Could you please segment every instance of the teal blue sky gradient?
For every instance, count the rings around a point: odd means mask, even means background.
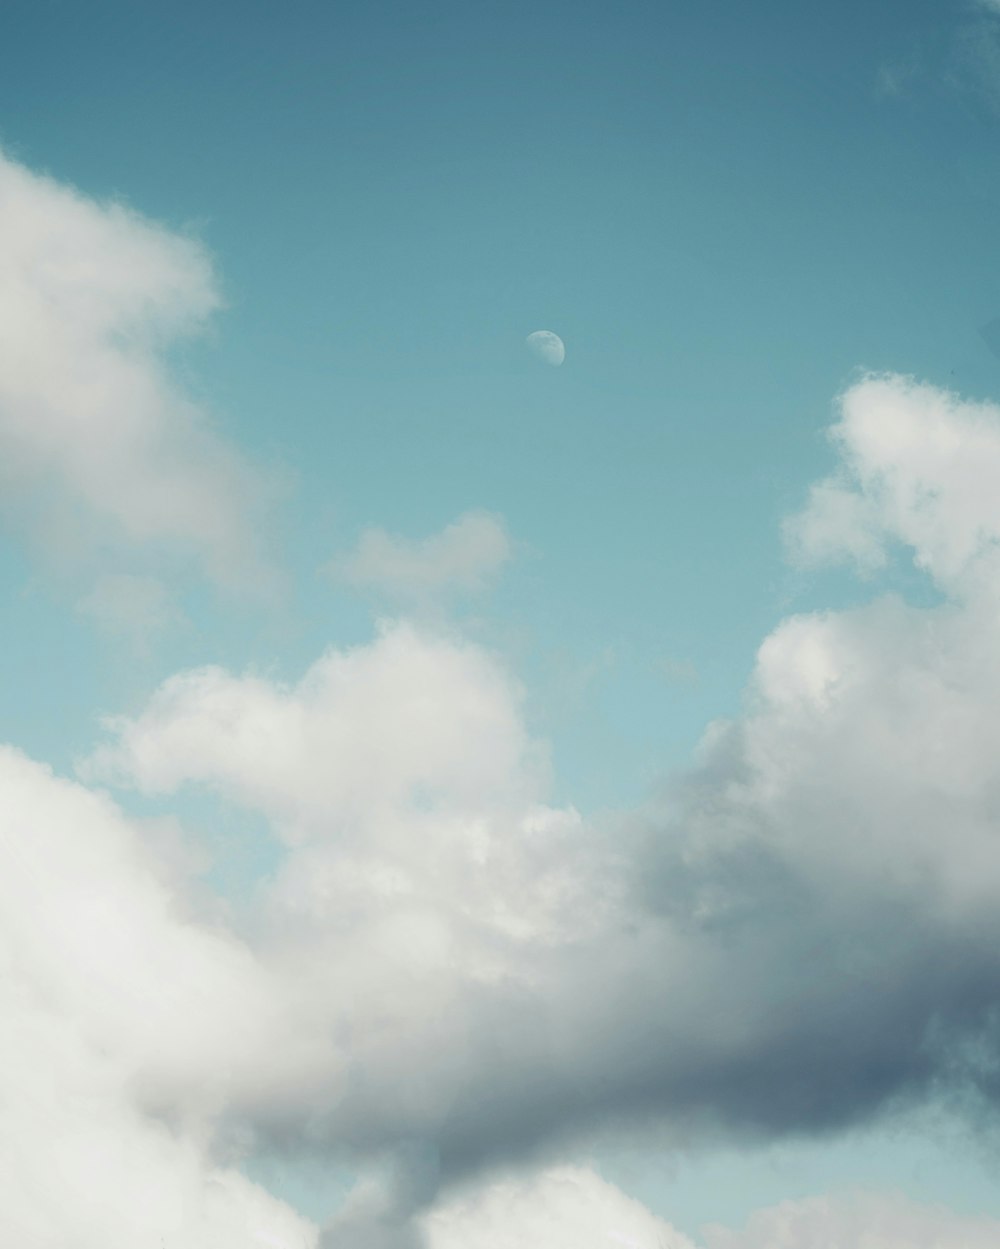
[[[282,461],[297,479],[284,556],[295,572],[296,646],[279,648],[292,672],[329,639],[364,635],[367,618],[312,574],[371,522],[412,536],[430,532],[471,506],[499,511],[529,554],[509,572],[497,602],[539,673],[597,668],[585,727],[540,693],[539,724],[552,731],[560,776],[580,804],[628,802],[669,759],[680,763],[707,717],[734,710],[756,644],[782,612],[816,598],[816,583],[790,579],[781,562],[777,524],[830,459],[821,435],[833,397],[859,367],[899,369],[979,395],[994,393],[1000,370],[976,329],[1000,312],[995,237],[1000,188],[993,114],[947,61],[967,12],[938,4],[841,5],[821,12],[795,5],[309,5],[8,5],[0,91],[0,134],[13,154],[98,196],[119,195],[147,214],[200,235],[215,254],[229,306],[208,338],[185,352],[184,364],[225,428],[258,458]],[[180,660],[223,646],[232,662],[259,656],[270,644],[238,617],[215,616]],[[542,371],[522,347],[525,333],[552,327],[569,345],[564,368]],[[36,599],[20,609],[29,643],[63,629]],[[665,660],[695,665],[698,687],[672,688],[656,674]],[[880,90],[880,73],[918,61],[900,96]],[[100,689],[95,682],[66,720],[81,735]],[[75,633],[60,648],[91,645]]]
[[[371,524],[418,539],[476,507],[503,515],[517,554],[492,596],[469,608],[468,629],[500,649],[526,684],[531,727],[552,742],[555,798],[590,812],[633,804],[688,758],[708,719],[736,712],[757,644],[788,612],[867,599],[873,590],[842,573],[796,574],[783,559],[779,524],[834,461],[823,435],[835,397],[861,369],[896,370],[978,397],[1000,397],[1000,365],[978,330],[1000,314],[1000,119],[987,70],[1000,34],[973,6],[914,0],[829,5],[708,3],[287,3],[137,4],[11,0],[0,17],[0,141],[12,156],[98,197],[120,197],[148,216],[203,239],[216,261],[227,305],[204,338],[175,349],[179,371],[245,453],[288,474],[274,540],[290,583],[281,608],[263,610],[191,583],[182,588],[189,624],[145,657],[127,657],[89,629],[8,527],[0,551],[8,604],[0,663],[0,736],[63,768],[93,743],[98,714],[137,707],[161,677],[191,663],[254,664],[295,678],[326,645],[358,642],[371,634],[370,606],[319,571]],[[525,334],[544,327],[562,335],[568,353],[561,369],[544,368],[524,349]],[[909,596],[926,590],[902,565],[885,579]],[[260,845],[238,860],[228,885],[267,859]],[[861,1182],[866,1148],[891,1158],[892,1141],[856,1149]],[[1000,1210],[986,1184],[973,1187],[982,1209]],[[706,1170],[699,1182],[707,1204],[719,1174]],[[736,1192],[741,1163],[722,1168]]]

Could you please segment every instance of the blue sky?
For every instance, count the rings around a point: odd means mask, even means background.
[[[1000,361],[980,331],[1000,314],[995,237],[1000,191],[1000,10],[982,3],[714,4],[90,5],[13,2],[0,20],[0,568],[5,600],[0,713],[12,853],[40,894],[25,915],[11,884],[12,1000],[59,1004],[25,1008],[24,1037],[52,1028],[51,1071],[25,1048],[26,1079],[95,1111],[105,1137],[51,1113],[55,1139],[77,1142],[57,1167],[30,1160],[9,1230],[25,1243],[116,1244],[82,1196],[92,1185],[135,1243],[235,1244],[257,1218],[261,1244],[503,1249],[509,1238],[708,1247],[857,1242],[865,1219],[894,1247],[933,1223],[920,1201],[942,1203],[941,1245],[996,1243],[1000,1198],[989,1169],[995,1120],[994,815],[991,615],[1000,435]],[[164,1196],[140,1209],[109,1179],[73,1169],[127,1139],[138,1179]],[[137,1023],[160,978],[177,978],[162,1053]],[[566,361],[549,368],[524,343],[539,328],[563,337]],[[45,1222],[66,1183],[82,1202],[66,1227]],[[769,1209],[796,1202],[785,1233]]]

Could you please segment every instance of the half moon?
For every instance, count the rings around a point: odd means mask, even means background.
[[[546,330],[539,330],[528,335],[526,339],[527,346],[537,358],[552,366],[558,366],[563,363],[565,356],[565,345],[559,336],[553,332]]]

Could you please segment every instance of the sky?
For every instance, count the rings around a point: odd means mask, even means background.
[[[1000,1244],[1000,780],[1000,260],[1000,5],[989,0],[709,3],[149,4],[10,0],[0,17],[0,1091],[0,1240],[33,1249],[973,1249]],[[559,336],[565,353],[532,351],[536,331]]]

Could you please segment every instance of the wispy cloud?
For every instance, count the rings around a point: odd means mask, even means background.
[[[454,1200],[443,1202],[420,1221],[430,1249],[497,1249],[509,1245],[537,1245],[557,1249],[696,1249],[687,1237],[588,1168],[580,1166],[548,1167],[532,1175],[508,1175]]]
[[[482,590],[511,558],[512,545],[501,519],[490,513],[476,511],[465,513],[438,533],[417,541],[391,535],[378,527],[363,532],[355,551],[330,563],[328,570],[336,579],[396,601],[418,602],[455,591],[469,593]]]
[[[876,89],[880,95],[895,98],[904,96],[920,74],[920,62],[914,54],[905,59],[898,59],[885,62],[878,67],[876,73]]]
[[[116,641],[123,642],[138,655],[148,654],[154,641],[167,631],[182,624],[184,618],[161,579],[146,575],[124,574],[103,574],[91,590],[76,603],[77,612],[90,620],[104,633]]]

